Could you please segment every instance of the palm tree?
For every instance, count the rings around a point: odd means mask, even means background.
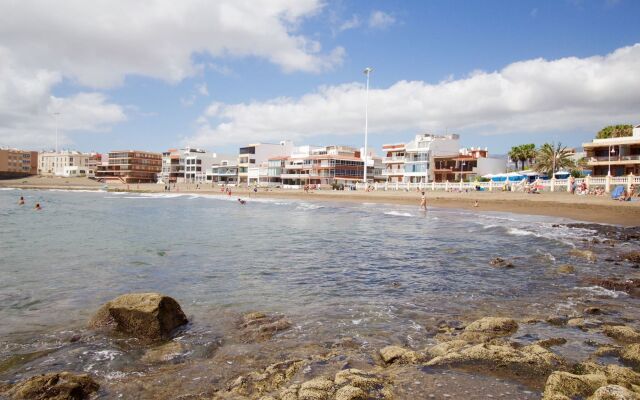
[[[546,143],[537,151],[536,163],[535,167],[536,171],[545,173],[551,177],[560,169],[569,168],[573,167],[575,163],[571,158],[572,152],[560,143],[557,144],[553,143]]]
[[[516,167],[517,170],[518,168],[518,162],[521,161],[523,162],[523,166],[524,168],[524,163],[523,158],[524,160],[522,146],[513,146],[509,152],[508,153],[509,158],[515,163]]]
[[[536,159],[537,153],[536,147],[535,144],[531,143],[532,144],[527,144],[520,146],[522,150],[522,155],[527,163],[531,165],[534,160]],[[523,169],[524,167],[524,160],[523,162]]]

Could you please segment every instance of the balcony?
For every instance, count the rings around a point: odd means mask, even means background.
[[[280,177],[282,179],[307,179],[311,176],[308,174],[281,174]]]
[[[397,156],[399,157],[393,156],[395,157],[386,157],[382,159],[383,163],[401,163],[405,161],[405,157],[403,156]]]
[[[606,164],[610,162],[616,164],[629,162],[634,163],[640,162],[640,155],[627,155],[623,156],[614,156],[608,157],[610,156],[588,157],[588,164],[596,164],[601,165]]]
[[[405,173],[404,169],[391,169],[389,170],[384,170],[382,171],[382,175],[387,176],[391,176],[404,175]]]

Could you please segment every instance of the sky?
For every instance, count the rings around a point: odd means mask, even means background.
[[[557,141],[574,148],[592,139],[600,128],[610,124],[640,123],[640,0],[451,0],[389,1],[259,0],[176,1],[76,0],[0,0],[0,146],[38,150],[54,148],[57,129],[61,148],[103,152],[119,149],[162,150],[191,146],[229,154],[249,143],[291,140],[296,144],[363,146],[366,93],[364,67],[372,67],[368,100],[369,145],[379,151],[383,143],[407,142],[420,133],[459,133],[462,146],[486,146],[492,154],[505,154],[512,145]]]

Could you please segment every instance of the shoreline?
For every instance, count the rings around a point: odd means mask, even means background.
[[[596,223],[626,226],[640,226],[640,202],[623,203],[612,200],[608,197],[589,197],[572,195],[565,193],[545,193],[537,195],[514,192],[436,192],[426,191],[428,206],[459,209],[498,212],[508,212],[527,215],[536,215],[565,218],[590,223]],[[260,189],[256,195],[251,190],[233,187],[231,196],[242,197],[249,201],[255,196],[263,198],[293,199],[307,201],[367,203],[414,205],[418,208],[420,200],[420,193],[414,192],[376,191],[372,192],[319,190],[306,193],[300,190],[268,189]],[[82,178],[29,178],[25,179],[0,181],[0,188],[12,188],[18,190],[88,190],[99,191],[105,186],[101,183]],[[107,191],[125,191],[133,193],[165,193],[163,184],[142,184],[138,185],[110,184]],[[166,193],[191,194],[204,194],[224,196],[218,187],[212,187],[206,184],[197,190],[195,184],[179,184],[178,189]],[[479,203],[479,207],[472,207],[476,199]]]

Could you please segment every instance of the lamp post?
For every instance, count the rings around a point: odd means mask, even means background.
[[[611,176],[611,154],[615,154],[615,147],[612,145],[609,146],[608,159],[608,176]]]
[[[363,173],[363,177],[364,189],[367,190],[367,158],[368,136],[368,99],[369,85],[369,81],[370,73],[374,70],[370,67],[366,67],[363,71],[366,76],[366,87],[365,110],[365,131],[364,152],[363,150],[364,155],[363,160],[364,160]]]
[[[53,114],[55,126],[55,152],[58,153],[58,118],[57,118],[60,114],[60,112],[54,112]]]

